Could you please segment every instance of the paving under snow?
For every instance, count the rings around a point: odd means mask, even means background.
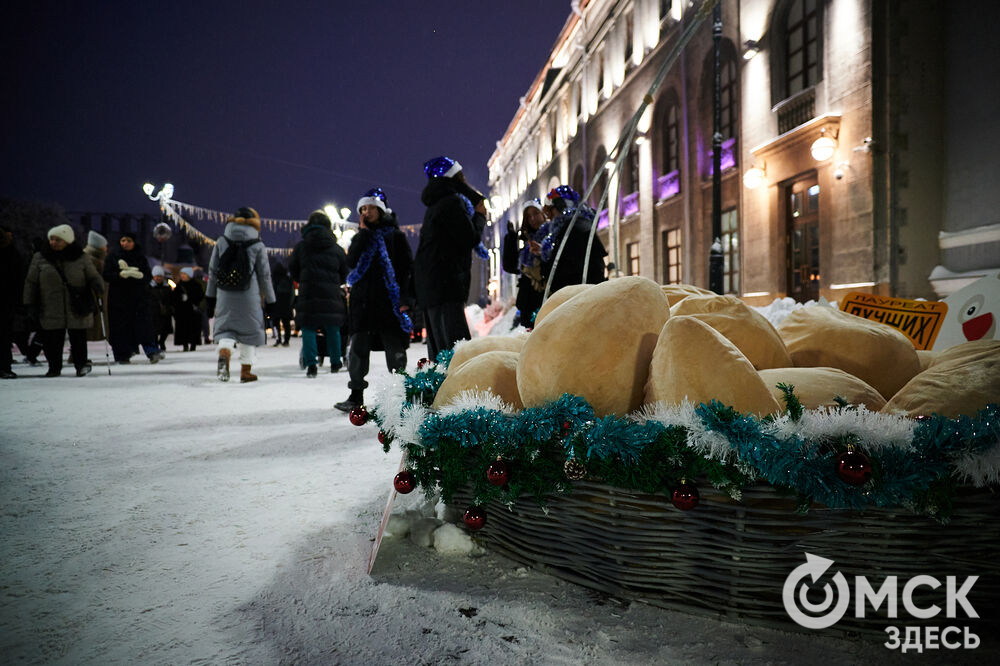
[[[330,406],[347,395],[345,372],[307,380],[297,366],[298,339],[288,348],[261,348],[257,384],[221,383],[214,379],[214,350],[183,353],[173,347],[163,363],[114,366],[109,377],[101,343],[90,345],[96,369],[90,377],[41,378],[45,368],[14,365],[22,379],[0,383],[0,661],[10,663],[106,664],[111,663],[491,664],[804,663],[847,664],[895,656],[878,643],[825,639],[716,622],[608,598],[520,566],[495,554],[470,555],[466,534],[449,528],[440,533],[443,553],[400,536],[385,538],[376,578],[366,574],[369,553],[399,461],[399,451],[383,454],[374,425],[356,428]],[[373,389],[388,378],[381,357],[373,354]],[[421,510],[419,492],[399,502],[399,512]],[[426,353],[422,346],[410,348],[410,366]]]

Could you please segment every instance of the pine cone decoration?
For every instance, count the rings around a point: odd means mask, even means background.
[[[571,458],[566,461],[564,465],[564,474],[569,480],[576,481],[584,479],[587,474],[586,466],[579,460],[575,458]]]

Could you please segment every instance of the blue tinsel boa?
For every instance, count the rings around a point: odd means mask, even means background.
[[[382,228],[371,230],[372,241],[362,254],[355,269],[347,276],[347,286],[352,287],[366,274],[377,251],[379,260],[383,267],[383,280],[388,292],[393,311],[403,331],[410,334],[413,330],[413,325],[407,313],[399,311],[400,299],[400,292],[393,266],[388,255],[386,239],[394,233],[395,227],[387,226]]]

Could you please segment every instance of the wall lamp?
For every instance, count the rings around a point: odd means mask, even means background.
[[[836,137],[831,137],[826,134],[826,128],[820,129],[820,137],[813,142],[810,148],[811,155],[816,161],[821,162],[828,160],[833,156],[838,144],[837,143]]]
[[[755,165],[745,171],[743,178],[744,186],[748,189],[755,189],[766,182],[766,165],[759,167]]]
[[[747,40],[744,44],[743,58],[746,62],[750,60],[760,52],[760,42],[753,40]]]

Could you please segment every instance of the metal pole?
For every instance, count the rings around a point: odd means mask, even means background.
[[[709,260],[709,287],[711,291],[720,294],[724,293],[723,274],[723,253],[721,241],[721,146],[722,142],[721,127],[721,75],[720,48],[722,32],[721,2],[716,4],[713,9],[714,82],[713,89],[713,152],[712,167],[713,171],[712,194],[712,242]]]

